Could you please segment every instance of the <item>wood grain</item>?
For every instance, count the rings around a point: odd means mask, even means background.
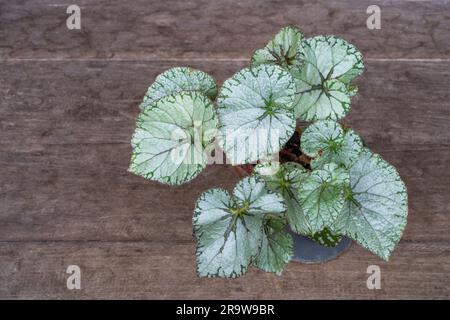
[[[421,1],[363,0],[354,1],[258,0],[241,1],[237,0],[215,1],[206,0],[160,1],[80,0],[75,2],[81,7],[81,30],[67,30],[66,25],[66,7],[73,3],[59,0],[31,0],[13,1],[1,0],[0,5],[0,58],[27,58],[32,59],[85,58],[146,59],[176,58],[191,59],[248,59],[254,50],[265,45],[275,32],[285,25],[298,25],[307,37],[322,34],[334,34],[342,37],[353,43],[369,58],[450,58],[450,44],[447,34],[450,29],[450,11],[446,0]],[[382,26],[380,30],[370,30],[366,27],[367,7],[376,3],[381,9]]]
[[[0,90],[2,97],[0,102],[3,137],[2,143],[27,148],[42,144],[113,143],[129,143],[138,111],[136,107],[157,74],[173,66],[186,65],[211,73],[219,84],[249,63],[239,61],[161,61],[49,61],[37,63],[33,61],[10,61],[1,63]],[[364,73],[357,81],[359,93],[352,101],[352,109],[344,121],[360,132],[368,144],[376,148],[382,146],[386,148],[421,149],[425,143],[450,147],[450,93],[447,86],[450,81],[450,61],[367,61]]]
[[[449,299],[450,295],[450,169],[450,93],[448,85],[450,81],[450,14],[447,1],[377,1],[382,10],[382,30],[366,29],[366,8],[372,1],[236,1],[130,1],[77,0],[82,10],[82,31],[68,31],[65,26],[67,3],[59,0],[0,1],[0,246],[0,298],[129,298],[245,298],[249,299],[338,298],[357,299],[400,298]],[[211,165],[193,181],[182,186],[172,188],[127,173],[131,149],[129,142],[138,112],[138,105],[148,86],[157,74],[172,66],[187,65],[210,72],[220,83],[248,64],[251,51],[264,45],[280,27],[288,24],[300,25],[307,35],[336,34],[356,44],[367,58],[365,72],[357,81],[360,91],[345,122],[361,134],[367,145],[397,167],[408,188],[409,204],[408,224],[402,239],[388,264],[355,244],[337,260],[321,265],[290,264],[282,277],[254,270],[237,280],[200,279],[195,276],[195,244],[192,237],[191,212],[200,193],[214,187],[232,188],[237,180],[230,166]],[[80,265],[82,272],[82,291],[67,291],[65,270],[70,263]],[[368,290],[366,269],[370,264],[380,265],[382,273],[382,290]]]
[[[449,243],[437,243],[425,245],[423,242],[403,241],[389,263],[382,262],[363,249],[355,245],[338,259],[321,265],[307,265],[291,262],[281,277],[252,268],[246,276],[236,279],[200,279],[195,276],[195,250],[193,242],[76,242],[64,241],[62,242],[34,243],[0,243],[0,262],[2,266],[0,274],[0,297],[33,299],[38,298],[54,299],[69,298],[83,299],[90,298],[166,298],[179,299],[194,298],[209,299],[213,298],[232,299],[315,299],[321,298],[346,299],[405,298],[426,299],[447,297],[450,289],[448,278],[450,267],[449,263],[442,263],[450,253]],[[374,264],[380,266],[382,274],[382,290],[368,290],[366,286],[367,267]],[[66,289],[66,267],[72,264],[78,265],[81,270],[81,291]]]
[[[6,93],[0,105],[2,110],[0,121],[4,141],[0,147],[0,173],[3,177],[1,228],[1,238],[5,240],[147,240],[152,241],[191,240],[191,216],[195,201],[201,192],[209,188],[223,185],[230,189],[236,179],[228,166],[212,166],[197,179],[187,185],[173,188],[139,178],[127,172],[131,150],[129,143],[138,111],[137,106],[147,84],[160,72],[172,65],[159,63],[109,62],[38,63],[4,63],[1,90]],[[356,129],[372,149],[381,154],[398,168],[409,189],[411,214],[405,239],[443,240],[448,238],[446,231],[450,229],[449,208],[446,199],[446,181],[450,181],[450,175],[446,167],[450,159],[450,102],[450,94],[446,85],[450,80],[449,62],[400,63],[370,62],[364,75],[358,82],[361,89],[350,115],[345,121]],[[240,63],[201,62],[192,66],[212,72],[220,82],[244,65]],[[134,80],[136,85],[128,86]]]
[[[26,152],[2,152],[0,173],[3,178],[1,212],[1,240],[116,240],[187,241],[192,240],[192,227],[191,220],[195,202],[201,192],[213,187],[223,187],[231,189],[236,179],[229,167],[218,165],[209,167],[200,177],[188,184],[178,187],[168,187],[136,177],[126,171],[129,163],[130,147],[123,145],[88,145],[72,146],[47,146],[40,151]],[[450,175],[446,168],[450,160],[450,147],[444,150],[432,149],[420,157],[413,151],[382,151],[383,156],[398,168],[408,187],[410,215],[404,239],[431,241],[440,241],[448,239],[449,221],[449,208],[446,196],[448,186],[443,180],[450,181]]]

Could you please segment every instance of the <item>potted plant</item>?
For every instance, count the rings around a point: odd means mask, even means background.
[[[242,178],[231,193],[221,189],[212,189],[203,193],[197,202],[193,218],[194,234],[197,240],[197,272],[199,276],[218,277],[237,277],[245,273],[250,265],[279,274],[293,257],[305,262],[325,261],[335,256],[353,240],[386,261],[401,237],[407,218],[407,197],[406,188],[395,168],[365,146],[356,132],[338,122],[349,112],[351,99],[358,91],[351,81],[363,72],[362,54],[351,44],[334,36],[321,36],[306,38],[294,27],[285,27],[262,49],[257,50],[252,57],[250,67],[243,69],[224,82],[219,91],[212,77],[201,71],[183,67],[172,68],[157,76],[144,97],[132,142],[133,149],[130,171],[138,175],[167,184],[182,184],[196,177],[212,159],[217,163],[223,149],[228,162],[236,167]],[[308,122],[302,128],[299,121]]]

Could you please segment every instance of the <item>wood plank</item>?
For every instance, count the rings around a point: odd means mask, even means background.
[[[216,187],[232,188],[236,179],[231,169],[225,166],[210,167],[197,178],[188,184],[182,186],[172,187],[149,181],[127,172],[129,163],[130,147],[125,145],[88,145],[47,146],[40,151],[14,153],[2,152],[0,157],[2,181],[0,211],[0,240],[129,240],[144,239],[175,242],[192,239],[192,214],[196,200],[201,193],[209,188]]]
[[[82,61],[62,62],[49,61],[37,62],[1,62],[0,89],[2,96],[0,103],[0,129],[2,133],[1,145],[13,144],[15,148],[29,149],[41,144],[114,143],[129,143],[138,111],[137,106],[158,73],[181,63],[170,61],[146,62],[97,62]],[[371,147],[400,150],[424,150],[427,144],[450,146],[450,92],[447,87],[450,82],[450,61],[432,62],[402,62],[368,61],[366,70],[358,80],[359,94],[352,100],[352,110],[344,121],[356,129]],[[197,61],[182,64],[201,69],[211,73],[219,84],[248,64],[244,62]]]
[[[67,30],[66,25],[68,2],[59,0],[44,0],[37,2],[32,0],[14,1],[1,0],[0,5],[0,58],[60,59],[69,58],[159,59],[164,58],[190,59],[194,58],[231,59],[248,59],[254,50],[262,46],[284,25],[298,25],[308,37],[323,34],[336,34],[354,43],[367,58],[450,58],[450,41],[448,35],[450,28],[450,13],[447,0],[419,1],[398,1],[384,0],[375,2],[381,9],[382,24],[380,30],[370,30],[366,27],[367,7],[375,3],[370,0],[351,1],[263,0],[242,1],[236,0],[219,1],[201,0],[153,1],[137,0],[132,2],[97,0],[80,0],[76,2],[81,8],[81,30]]]
[[[0,210],[0,240],[27,240],[31,241],[66,240],[140,240],[176,242],[192,240],[192,226],[191,221],[196,199],[205,190],[215,187],[223,187],[231,190],[237,179],[230,167],[221,165],[211,166],[197,178],[188,184],[176,187],[170,187],[135,176],[126,171],[129,164],[130,147],[126,145],[87,144],[83,145],[48,145],[34,151],[2,151],[0,155],[0,174],[2,178]],[[427,152],[387,150],[380,153],[397,168],[408,187],[410,212],[404,240],[421,240],[450,241],[448,232],[450,228],[448,194],[450,175],[447,167],[450,162],[450,148],[429,148]]]
[[[377,1],[382,11],[382,30],[366,29],[366,9],[374,1],[361,1],[231,0],[220,1],[200,0],[157,1],[77,0],[82,12],[82,31],[68,31],[65,25],[67,2],[59,0],[0,1],[0,177],[0,299],[23,298],[180,298],[296,299],[327,298],[450,299],[450,205],[448,200],[450,184],[450,93],[447,86],[450,81],[450,13],[447,0],[419,1]],[[212,187],[232,188],[237,180],[230,165],[210,165],[198,178],[183,186],[169,187],[127,173],[131,148],[129,143],[141,98],[157,74],[174,65],[189,65],[210,72],[220,83],[247,64],[252,52],[265,44],[279,28],[288,24],[299,25],[306,35],[336,34],[357,45],[367,59],[367,71],[357,81],[361,91],[354,101],[352,111],[345,121],[363,136],[367,145],[397,167],[408,188],[410,213],[405,233],[388,264],[355,244],[337,260],[321,265],[290,264],[282,277],[252,269],[246,276],[236,280],[200,279],[195,276],[195,243],[192,237],[191,212],[200,193]],[[82,291],[69,291],[66,287],[66,269],[72,263],[82,268]],[[382,272],[382,290],[367,290],[366,267],[379,264]]]
[[[86,143],[129,143],[139,109],[138,106],[148,87],[157,75],[166,69],[179,65],[169,61],[147,62],[78,62],[21,62],[1,62],[0,89],[3,98],[0,102],[1,130],[9,136],[3,136],[2,143],[13,142],[24,147],[37,144]],[[182,63],[211,73],[220,83],[245,66],[242,62],[200,62]],[[20,137],[15,133],[21,131]]]
[[[450,247],[448,243],[434,242],[424,244],[412,241],[401,243],[395,255],[388,264],[382,261],[355,245],[339,258],[326,264],[310,265],[290,263],[281,277],[252,268],[248,274],[240,278],[232,280],[222,279],[198,279],[195,273],[194,243],[136,242],[93,243],[89,242],[9,243],[0,243],[0,298],[48,299],[123,298],[215,299],[315,299],[319,298],[360,299],[407,299],[445,299],[450,297],[449,264]],[[81,268],[81,290],[70,291],[66,287],[66,267],[74,263]],[[381,267],[381,290],[368,290],[366,286],[367,267],[374,264]]]
[[[186,241],[191,240],[191,217],[195,201],[201,192],[211,187],[222,186],[231,189],[237,179],[230,168],[225,166],[212,166],[189,185],[172,188],[131,175],[127,171],[131,149],[129,143],[138,109],[137,105],[145,90],[156,74],[171,66],[174,62],[81,62],[3,63],[0,88],[4,98],[0,103],[0,126],[2,138],[0,146],[0,173],[2,177],[0,212],[0,240],[115,240]],[[450,159],[450,94],[447,87],[450,79],[449,62],[371,62],[365,75],[358,81],[360,91],[347,122],[361,133],[369,147],[378,152],[397,167],[409,187],[410,217],[405,236],[405,240],[448,240],[449,218],[450,208],[447,199],[450,178],[447,166]],[[193,66],[209,71],[221,82],[244,65],[240,62],[208,62],[195,62]]]

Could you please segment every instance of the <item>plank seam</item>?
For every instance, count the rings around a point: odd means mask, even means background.
[[[193,240],[172,240],[169,242],[166,240],[103,240],[97,240],[93,239],[81,240],[73,240],[55,239],[53,240],[0,240],[0,244],[8,244],[35,243],[96,243],[156,243],[177,244],[182,244],[180,245],[189,244],[194,244]],[[408,239],[402,239],[399,244],[445,244],[450,245],[450,240],[440,239],[433,240],[433,239],[418,240]]]
[[[246,58],[175,58],[153,59],[136,59],[114,58],[9,58],[5,59],[0,59],[0,63],[9,62],[71,62],[69,61],[78,62],[148,62],[177,62],[175,61],[184,62],[250,62],[250,59]],[[365,58],[364,61],[383,62],[450,62],[450,58],[379,58]]]

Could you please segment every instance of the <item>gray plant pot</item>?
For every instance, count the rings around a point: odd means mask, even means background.
[[[292,260],[293,261],[309,264],[322,263],[335,259],[352,245],[352,240],[344,236],[341,241],[334,247],[328,247],[322,246],[307,237],[299,235],[289,230],[287,231],[292,235],[294,242],[294,254]]]

